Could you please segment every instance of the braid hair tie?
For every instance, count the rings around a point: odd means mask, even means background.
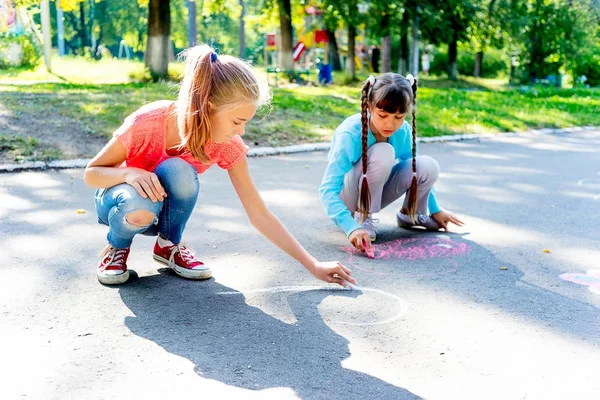
[[[415,81],[415,79],[413,75],[412,74],[408,74],[406,77],[406,79],[409,83],[411,87],[414,85]]]

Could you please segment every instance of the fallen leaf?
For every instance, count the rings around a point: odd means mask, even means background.
[[[86,214],[86,210],[84,209],[78,209],[76,210],[77,214]]]
[[[548,249],[544,249],[543,252],[546,253],[550,253],[550,250]]]
[[[505,266],[503,266],[498,269],[502,270],[508,270],[509,268]]]

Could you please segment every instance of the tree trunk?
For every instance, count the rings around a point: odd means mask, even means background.
[[[390,20],[389,14],[385,14],[381,21],[381,32],[382,34],[380,38],[381,54],[381,68],[383,73],[391,72],[391,41],[390,30],[389,26]]]
[[[411,28],[411,62],[410,71],[413,76],[418,76],[419,70],[419,36],[418,32],[419,18],[415,11],[414,15]]]
[[[64,56],[65,54],[64,28],[63,11],[59,1],[56,3],[57,17],[57,37],[59,56]]]
[[[89,33],[91,51],[93,56],[95,55],[97,47],[97,40],[95,36],[94,30],[95,16],[95,10],[94,6],[95,4],[95,0],[89,0],[90,8],[89,26],[90,34]],[[82,4],[84,3],[79,3]]]
[[[245,2],[244,0],[239,0],[239,3],[241,7],[240,23],[239,40],[239,57],[244,59],[246,50],[245,37],[245,22],[244,20],[246,11]]]
[[[409,14],[405,10],[403,17],[401,28],[400,47],[400,55],[399,59],[398,72],[402,75],[407,75],[408,69],[409,51],[408,28],[410,24]]]
[[[293,70],[294,65],[293,56],[292,30],[291,17],[291,0],[278,0],[280,25],[281,39],[281,45],[279,49],[282,64],[281,67],[285,70]]]
[[[382,72],[384,73],[391,72],[391,36],[386,36],[381,38],[382,56]]]
[[[458,41],[454,33],[452,40],[449,44],[448,51],[448,78],[452,80],[457,80],[457,45]]]
[[[195,46],[197,42],[197,6],[195,0],[187,0],[188,18],[188,43],[189,47]]]
[[[484,53],[483,51],[480,51],[476,53],[475,62],[474,73],[474,77],[478,78],[481,77],[482,71],[482,65],[483,61]]]
[[[332,71],[342,71],[342,69],[337,42],[334,31],[327,29],[326,32],[328,43],[329,62],[332,66]]]
[[[83,54],[84,47],[86,46],[87,42],[86,32],[85,17],[84,3],[82,2],[80,3],[79,4],[79,15],[80,29],[79,27],[80,44],[81,54]]]
[[[347,71],[353,81],[357,80],[356,79],[356,64],[355,60],[356,56],[355,51],[355,45],[356,47],[355,39],[357,31],[355,25],[348,25],[348,50],[347,67]]]
[[[168,75],[168,64],[170,47],[170,0],[149,0],[148,31],[148,39],[145,57],[145,64],[149,69],[153,78],[155,81]]]

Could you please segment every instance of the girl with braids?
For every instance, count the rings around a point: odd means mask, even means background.
[[[399,227],[410,228],[417,226],[431,230],[448,229],[449,222],[462,226],[462,222],[451,212],[441,209],[437,203],[433,186],[439,174],[439,166],[432,157],[417,155],[416,136],[416,105],[417,81],[411,74],[406,77],[392,73],[386,73],[376,77],[370,76],[362,90],[361,113],[349,117],[336,129],[328,157],[328,164],[320,188],[320,197],[328,215],[347,235],[351,244],[362,251],[370,251],[370,242],[375,240],[377,232],[372,215],[406,194],[403,207],[397,212],[397,223]],[[407,112],[412,112],[412,124],[405,121]]]
[[[232,56],[219,56],[207,45],[193,47],[187,52],[186,75],[181,85],[177,101],[160,101],[145,105],[128,117],[109,142],[92,160],[86,168],[84,178],[88,185],[96,188],[95,203],[99,223],[109,226],[106,245],[97,268],[98,281],[105,284],[120,284],[128,280],[127,260],[134,235],[158,235],[153,252],[154,260],[171,268],[180,276],[190,279],[208,279],[211,275],[211,269],[182,242],[182,234],[195,206],[199,191],[198,176],[215,164],[229,172],[230,179],[253,225],[268,239],[298,261],[318,279],[345,286],[347,282],[356,283],[349,269],[337,262],[320,262],[306,251],[266,207],[250,176],[246,154],[248,150],[240,136],[244,134],[245,124],[254,117],[257,107],[269,103],[270,93],[265,80],[259,78],[248,64]]]

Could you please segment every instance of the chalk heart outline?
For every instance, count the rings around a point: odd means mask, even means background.
[[[600,294],[600,270],[593,270],[586,273],[587,274],[577,273],[569,273],[561,274],[559,277],[564,280],[567,281],[586,286],[588,286],[588,288],[591,292],[596,294]]]
[[[396,309],[397,313],[388,318],[379,321],[367,322],[361,322],[337,320],[331,319],[330,323],[353,326],[370,326],[388,324],[397,320],[403,316],[409,309],[409,303],[405,300],[391,293],[378,289],[366,287],[355,287],[355,289],[349,289],[333,287],[313,286],[279,286],[267,288],[239,291],[226,291],[216,293],[219,295],[229,295],[272,294],[286,292],[323,291],[333,292],[338,291],[357,290],[361,292],[372,293],[376,293],[392,299],[397,303]]]

